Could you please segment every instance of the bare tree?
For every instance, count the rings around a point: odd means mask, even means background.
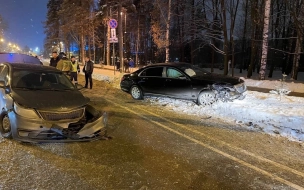
[[[293,2],[290,2],[289,10],[291,11],[291,14],[295,24],[295,29],[297,37],[296,40],[295,50],[293,60],[293,66],[291,76],[292,79],[297,80],[297,77],[299,65],[300,55],[303,48],[303,42],[304,18],[304,13],[303,9],[304,7],[303,3],[304,3],[302,0],[297,0]]]

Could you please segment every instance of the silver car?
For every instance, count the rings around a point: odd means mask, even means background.
[[[98,111],[89,105],[89,99],[83,96],[83,95],[68,78],[65,74],[55,68],[38,64],[26,63],[12,63],[6,62],[0,64],[0,106],[1,110],[0,117],[0,130],[3,137],[10,138],[25,142],[57,142],[80,141],[88,141],[102,138],[106,136],[107,113]]]

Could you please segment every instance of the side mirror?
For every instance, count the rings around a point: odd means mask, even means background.
[[[4,89],[6,94],[8,94],[12,91],[11,90],[10,88],[7,87],[9,87],[6,83],[5,81],[0,81],[0,88],[3,88]]]

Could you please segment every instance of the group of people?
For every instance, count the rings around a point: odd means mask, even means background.
[[[130,58],[129,62],[127,58],[125,58],[123,64],[124,62],[124,72],[130,72],[130,67],[131,69],[135,67],[135,64],[132,58]]]
[[[57,52],[55,51],[53,52],[52,53],[52,57],[50,60],[50,66],[55,67],[59,70],[66,74],[70,76],[70,80],[76,85],[78,84],[78,81],[77,76],[80,71],[80,68],[78,63],[76,60],[75,56],[71,56],[71,57],[70,61],[63,52],[62,57],[62,58],[59,57]],[[87,55],[85,58],[85,64],[82,71],[85,73],[85,88],[88,88],[88,84],[89,84],[89,88],[92,89],[93,85],[92,75],[94,66],[93,67],[93,63]]]

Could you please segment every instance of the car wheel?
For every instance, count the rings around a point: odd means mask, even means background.
[[[132,86],[130,90],[130,95],[131,93],[132,98],[138,100],[143,99],[142,91],[138,86],[134,85],[135,86]]]
[[[211,91],[204,91],[200,93],[198,97],[198,104],[204,106],[209,106],[213,104],[216,100],[215,93]]]
[[[10,120],[6,112],[3,112],[0,116],[1,121],[0,125],[1,131],[1,135],[5,138],[12,138],[12,134]]]

